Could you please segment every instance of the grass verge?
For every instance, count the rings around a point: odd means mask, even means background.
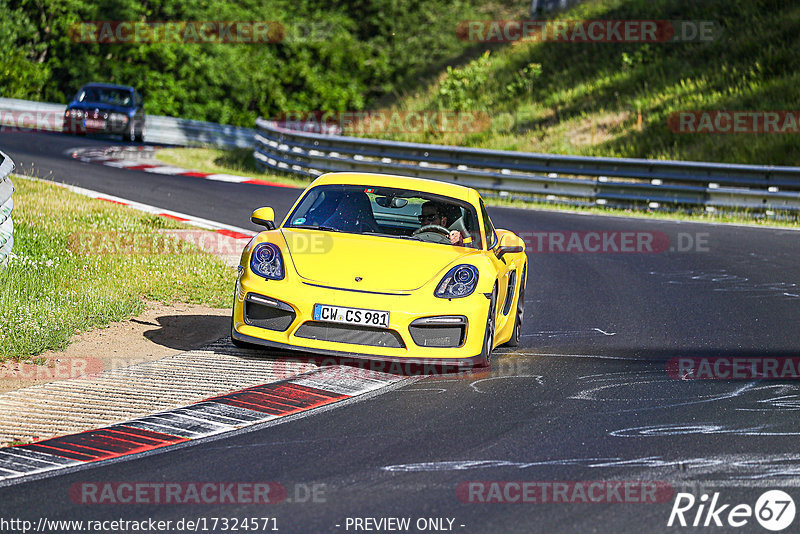
[[[796,166],[800,161],[800,136],[796,133],[673,133],[667,122],[673,112],[693,110],[796,111],[800,88],[800,3],[796,0],[712,0],[696,2],[673,0],[588,0],[557,16],[558,20],[662,20],[713,21],[714,39],[702,41],[639,43],[587,42],[561,42],[554,40],[522,40],[500,46],[484,46],[487,52],[466,64],[441,70],[429,83],[400,96],[393,107],[409,111],[434,110],[481,111],[492,117],[487,127],[471,131],[389,133],[383,137],[399,140],[510,150],[564,154]]]
[[[0,269],[0,361],[11,359],[29,359],[46,350],[64,348],[74,334],[137,315],[144,309],[143,300],[204,304],[215,307],[230,306],[235,272],[216,258],[184,242],[163,234],[158,230],[187,227],[168,219],[80,196],[53,185],[16,177],[14,221],[15,227],[14,257],[5,268]]]

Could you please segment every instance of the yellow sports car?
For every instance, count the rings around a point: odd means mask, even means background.
[[[266,228],[247,244],[241,257],[232,315],[232,340],[239,346],[261,345],[337,356],[454,365],[489,366],[492,351],[498,344],[518,345],[523,317],[527,261],[522,240],[509,231],[494,228],[478,191],[454,184],[407,177],[362,173],[331,173],[318,177],[301,195],[277,229],[272,208],[257,208],[251,221]]]

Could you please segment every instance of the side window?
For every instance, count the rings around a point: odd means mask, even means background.
[[[143,103],[142,97],[140,93],[137,91],[134,92],[135,104],[137,106],[141,106]]]
[[[486,233],[487,245],[488,250],[492,248],[496,245],[497,240],[497,236],[495,230],[489,217],[486,208],[482,199],[480,201],[481,215]]]

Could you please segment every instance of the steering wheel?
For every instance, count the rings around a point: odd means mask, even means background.
[[[430,225],[425,225],[411,233],[414,236],[418,236],[422,239],[433,242],[450,244],[451,243],[449,238],[450,230],[440,225]]]

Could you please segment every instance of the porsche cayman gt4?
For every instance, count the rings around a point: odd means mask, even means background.
[[[523,318],[527,263],[523,241],[510,231],[495,229],[477,190],[453,184],[407,177],[360,173],[331,173],[318,177],[302,194],[277,228],[272,208],[259,208],[252,214],[252,221],[266,228],[246,245],[239,265],[232,319],[232,340],[239,346],[261,345],[337,356],[465,366],[489,366],[493,349],[500,344],[518,345]]]

